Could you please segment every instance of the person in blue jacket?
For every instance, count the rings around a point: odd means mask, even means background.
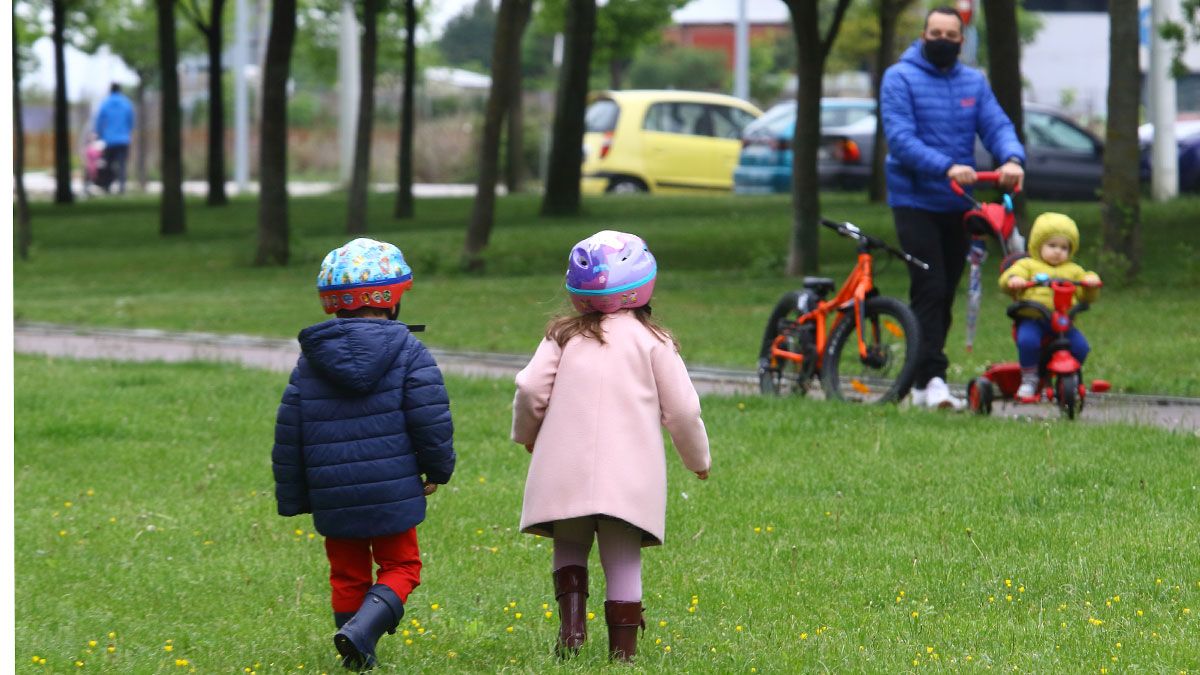
[[[412,286],[412,271],[395,245],[360,237],[330,252],[323,261],[316,285],[325,311],[338,317],[304,329],[299,335],[301,353],[282,398],[277,417],[272,458],[279,515],[288,517],[311,512],[315,530],[324,536],[330,574],[336,646],[347,668],[362,670],[376,665],[375,646],[384,632],[395,632],[409,594],[420,582],[421,563],[415,528],[426,516],[426,497],[451,479],[456,459],[449,401],[440,370],[428,350],[398,318],[401,295]],[[373,584],[372,560],[380,568]]]
[[[910,267],[910,303],[922,330],[913,393],[914,404],[938,408],[963,406],[962,401],[952,396],[945,382],[948,361],[944,349],[956,289],[962,275],[969,242],[961,218],[971,203],[952,192],[948,181],[954,180],[965,186],[975,183],[974,152],[976,134],[1000,164],[1000,186],[1009,190],[1023,182],[1025,153],[1014,128],[982,73],[957,62],[963,39],[963,23],[958,13],[950,7],[938,7],[928,12],[923,34],[883,76],[880,95],[881,116],[888,147],[886,166],[888,196],[900,244],[906,252],[930,264],[928,271]]]
[[[103,157],[106,167],[112,172],[112,176],[118,183],[120,193],[125,194],[126,170],[132,131],[135,123],[134,107],[130,101],[122,92],[120,84],[112,83],[109,96],[101,103],[94,122],[95,132],[104,144]]]

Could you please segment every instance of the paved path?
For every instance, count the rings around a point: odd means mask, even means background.
[[[70,358],[176,362],[197,360],[232,363],[290,373],[300,349],[295,340],[235,335],[172,332],[159,330],[80,327],[18,321],[14,328],[14,350],[19,353],[43,354]],[[1082,419],[1094,422],[1120,421],[1159,426],[1200,435],[1200,400],[1180,397],[1110,394],[1090,395]],[[430,349],[444,372],[465,376],[511,379],[528,361],[529,355],[485,353]],[[753,371],[696,366],[688,369],[700,393],[757,395],[757,378]],[[998,404],[994,414],[1014,418],[1059,418],[1052,406],[1017,406]]]

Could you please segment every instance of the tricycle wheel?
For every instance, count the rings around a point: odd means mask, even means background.
[[[982,415],[990,415],[992,411],[992,407],[994,399],[994,386],[991,381],[983,377],[979,377],[971,380],[967,388],[968,404],[971,410],[976,413]]]
[[[1058,376],[1055,388],[1055,393],[1061,412],[1069,419],[1075,419],[1082,407],[1082,400],[1079,393],[1079,376],[1076,372]]]

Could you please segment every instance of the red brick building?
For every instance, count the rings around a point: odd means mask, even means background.
[[[694,0],[673,14],[673,24],[664,29],[664,41],[674,44],[722,52],[726,57],[727,64],[732,68],[734,57],[737,14],[737,0]],[[791,33],[790,18],[785,4],[779,0],[746,0],[750,40],[774,39],[777,35]]]

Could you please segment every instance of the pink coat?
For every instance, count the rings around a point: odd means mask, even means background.
[[[666,427],[685,466],[693,472],[708,470],[711,465],[708,440],[697,395],[682,359],[672,344],[662,342],[627,309],[608,315],[602,323],[606,344],[576,335],[561,350],[553,340],[543,340],[529,364],[517,375],[511,438],[517,443],[534,445],[526,486],[520,526],[523,532],[552,537],[552,522],[575,517],[601,515],[619,519],[642,529],[644,546],[661,544],[664,538],[667,488],[665,453],[661,427]]]

